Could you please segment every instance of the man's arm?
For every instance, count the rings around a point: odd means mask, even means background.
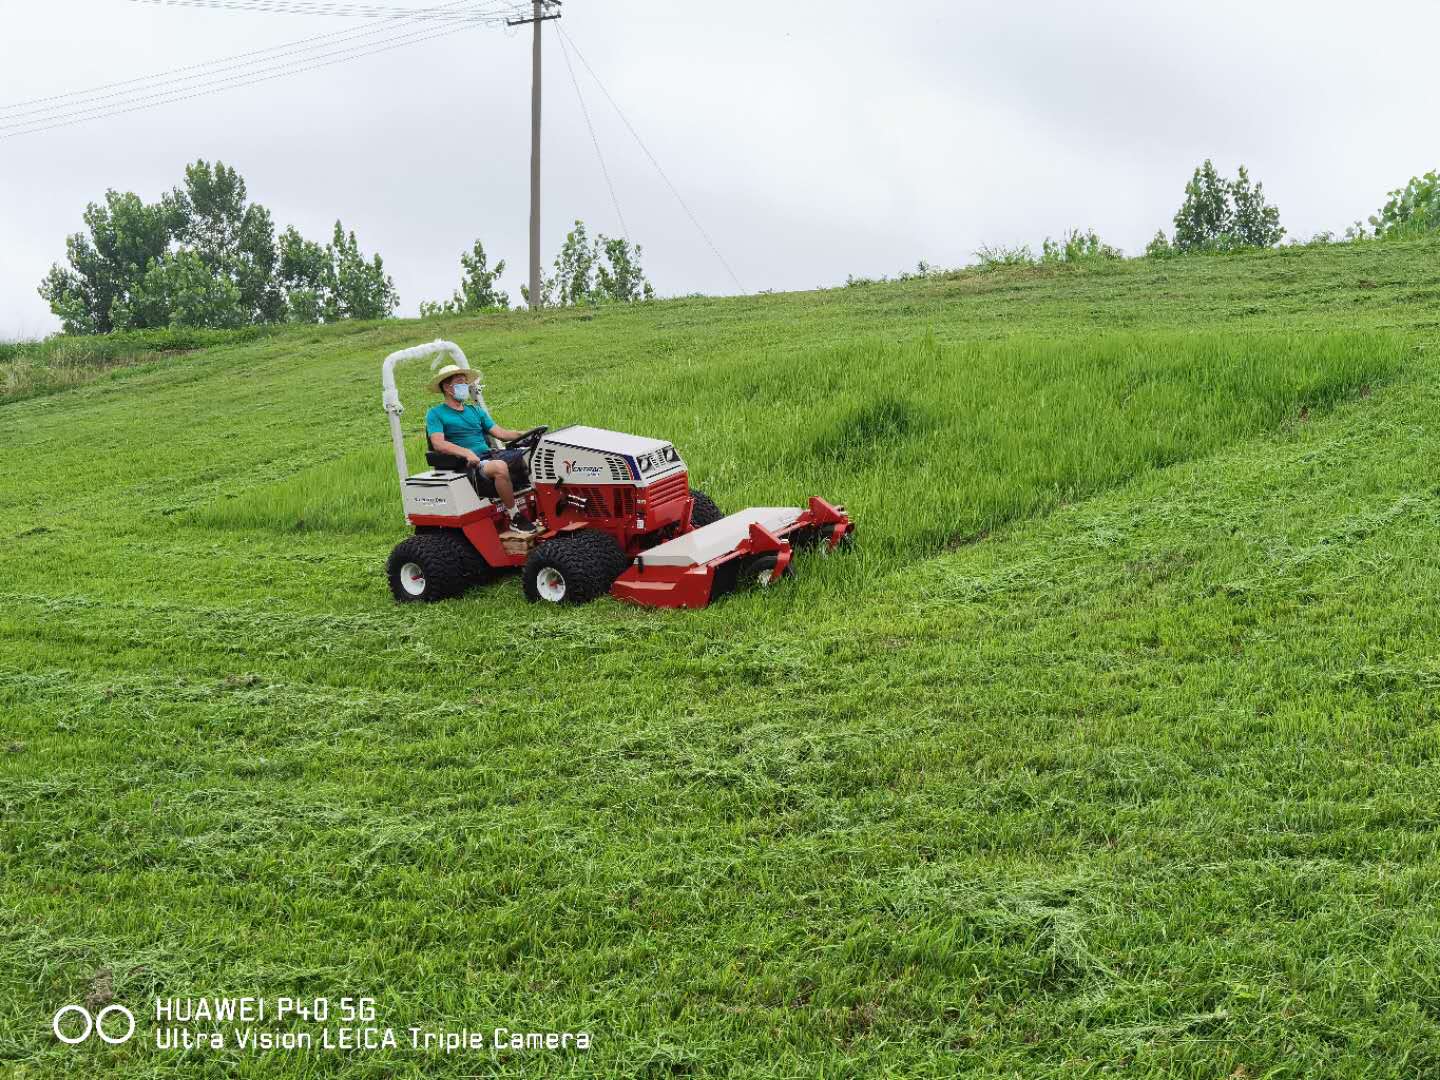
[[[488,433],[507,443],[512,441],[519,437],[523,432],[511,430],[495,424],[490,428]]]

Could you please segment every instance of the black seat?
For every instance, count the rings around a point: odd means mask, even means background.
[[[457,456],[433,450],[427,450],[425,457],[427,462],[432,469],[462,472],[467,471],[468,465],[465,460]]]
[[[498,493],[492,479],[477,468],[473,470],[466,460],[457,456],[433,450],[430,436],[427,432],[427,443],[426,462],[434,469],[467,473],[474,489],[481,499],[498,499]],[[513,488],[518,492],[529,488],[530,480],[524,459],[510,463],[509,468]]]

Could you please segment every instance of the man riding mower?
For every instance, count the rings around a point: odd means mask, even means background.
[[[498,426],[483,405],[475,403],[479,398],[478,391],[471,390],[471,372],[453,363],[440,369],[432,383],[432,389],[443,394],[444,400],[430,409],[426,416],[427,440],[432,451],[461,459],[467,471],[477,470],[492,484],[509,517],[511,531],[523,534],[534,534],[540,531],[515,500],[513,473],[529,477],[525,469],[526,450],[520,449],[491,449],[490,437],[510,442],[520,439],[521,433]]]
[[[804,507],[757,507],[725,516],[708,496],[690,486],[687,466],[670,442],[579,425],[552,432],[541,426],[519,434],[494,424],[463,351],[452,342],[438,341],[389,355],[382,366],[383,403],[389,422],[406,517],[415,532],[395,547],[386,566],[393,597],[399,602],[434,601],[454,596],[508,568],[520,568],[525,595],[532,601],[582,603],[606,594],[651,607],[701,607],[739,585],[767,586],[790,573],[793,550],[806,546],[832,552],[853,539],[853,524],[843,508],[812,496]],[[452,360],[431,383],[446,399],[427,413],[428,471],[409,474],[394,369],[400,362],[438,355]],[[504,438],[509,445],[496,455],[486,436]]]

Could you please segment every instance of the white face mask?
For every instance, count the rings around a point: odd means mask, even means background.
[[[456,400],[460,402],[468,401],[470,397],[470,388],[468,384],[464,382],[455,383],[451,388],[451,393]]]

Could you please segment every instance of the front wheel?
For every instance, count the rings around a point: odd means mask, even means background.
[[[693,500],[691,515],[691,524],[693,528],[699,528],[721,520],[725,516],[713,500],[703,492],[692,488],[690,494]]]
[[[522,571],[523,589],[528,601],[562,604],[582,604],[605,594],[625,567],[627,561],[617,541],[607,533],[590,530],[561,536],[541,544],[530,553]]]

